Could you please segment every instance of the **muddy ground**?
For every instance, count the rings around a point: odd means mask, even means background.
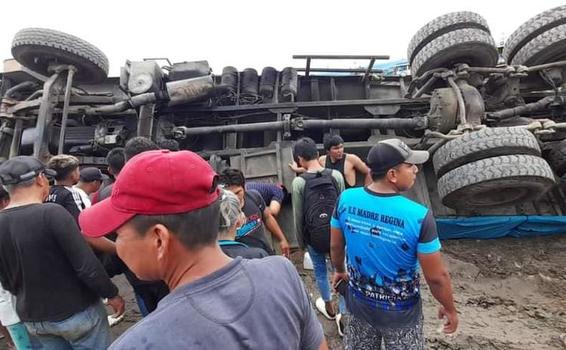
[[[436,318],[437,304],[423,282],[423,293],[427,349],[476,349],[489,350],[494,349],[531,350],[566,349],[566,235],[558,236],[516,239],[443,241],[444,256],[451,273],[457,307],[460,314],[460,329],[456,335],[448,337],[438,332],[440,324]],[[115,280],[127,300],[128,308],[123,322],[111,329],[116,337],[139,319],[140,315],[126,280],[118,276]],[[302,269],[302,255],[296,252],[292,258],[299,270],[313,299],[317,297],[317,293],[313,273]],[[335,324],[319,316],[331,349],[343,349],[341,340],[337,334]],[[0,349],[6,349],[2,339]]]

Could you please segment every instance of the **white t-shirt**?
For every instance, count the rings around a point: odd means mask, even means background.
[[[20,320],[16,312],[15,307],[16,301],[14,296],[9,292],[3,289],[0,284],[0,323],[4,326],[10,326],[16,324],[20,322]]]
[[[84,204],[84,207],[87,208],[91,207],[91,202],[89,197],[84,190],[83,190],[76,185],[72,187],[74,188],[73,189],[79,194],[83,204]]]

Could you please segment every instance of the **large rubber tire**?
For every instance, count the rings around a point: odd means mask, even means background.
[[[539,156],[541,155],[541,150],[537,139],[532,133],[525,129],[519,128],[502,127],[498,128],[486,128],[475,132],[471,132],[448,142],[437,150],[434,154],[433,159],[434,168],[438,177],[442,176],[448,172],[465,164],[487,158],[505,155],[516,155],[521,154]]]
[[[560,178],[566,173],[566,140],[562,140],[550,150],[546,156],[546,158],[552,168]]]
[[[482,29],[470,28],[451,31],[436,38],[424,46],[415,56],[411,67],[411,71],[413,78],[419,76],[429,70],[437,68],[452,68],[455,63],[465,63],[477,67],[488,67],[496,65],[498,58],[498,52],[494,41],[491,35]]]
[[[428,23],[416,32],[409,43],[407,51],[407,57],[410,65],[411,65],[415,55],[427,44],[434,39],[453,30],[467,28],[477,28],[490,33],[488,25],[485,19],[481,15],[471,12],[464,11],[460,12],[455,12],[446,14],[438,17]]]
[[[539,157],[530,155],[510,155],[489,158],[466,164],[447,173],[438,180],[438,192],[443,204],[448,207],[456,209],[505,206],[517,204],[535,199],[546,192],[555,182],[555,178],[551,168],[545,160]]]
[[[93,45],[77,37],[54,30],[41,28],[26,28],[17,32],[12,41],[12,55],[19,63],[33,71],[49,76],[48,67],[51,63],[71,65],[75,66],[77,69],[74,79],[79,82],[92,83],[102,82],[108,75],[109,64],[106,55],[99,49]]]
[[[546,31],[562,24],[566,24],[566,4],[543,12],[528,20],[513,32],[509,37],[505,44],[502,54],[507,62],[511,62],[520,49],[531,40]]]
[[[511,62],[514,65],[524,65],[529,66],[543,64],[566,59],[566,24],[563,24],[546,31],[534,38],[517,51]]]

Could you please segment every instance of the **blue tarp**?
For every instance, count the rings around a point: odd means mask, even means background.
[[[539,236],[566,233],[566,216],[485,216],[481,217],[473,217],[439,218],[436,219],[440,239],[455,239],[464,238],[485,239],[507,237],[516,237]]]

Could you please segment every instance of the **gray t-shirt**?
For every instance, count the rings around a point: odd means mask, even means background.
[[[260,259],[249,260],[237,258],[221,269],[201,279],[176,289],[160,301],[157,309],[126,332],[111,345],[110,349],[224,349],[318,349],[322,343],[324,335],[320,324],[309,301],[306,290],[294,266],[287,260],[281,257],[273,256]]]

